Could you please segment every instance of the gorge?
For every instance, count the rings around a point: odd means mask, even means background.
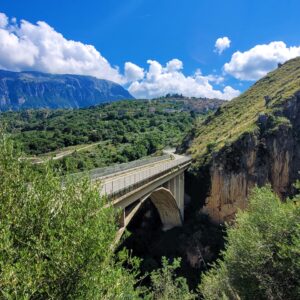
[[[244,94],[219,108],[215,113],[196,125],[186,136],[182,144],[178,148],[178,152],[191,154],[193,158],[192,166],[186,176],[186,197],[187,201],[186,212],[187,217],[183,227],[174,229],[169,232],[162,232],[148,217],[158,215],[154,208],[149,204],[133,222],[129,229],[133,234],[124,244],[135,254],[144,258],[147,271],[160,263],[160,256],[174,257],[179,256],[183,258],[183,267],[179,273],[190,279],[189,283],[194,289],[199,272],[205,270],[205,265],[215,260],[223,246],[222,224],[234,220],[237,211],[246,209],[248,205],[248,199],[254,186],[262,187],[267,184],[271,185],[273,189],[283,200],[294,195],[297,190],[293,184],[299,179],[300,161],[300,99],[299,95],[300,87],[300,57],[286,63],[259,81]],[[208,222],[207,215],[214,225]]]

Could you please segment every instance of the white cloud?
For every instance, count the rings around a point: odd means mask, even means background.
[[[3,13],[0,12],[0,28],[3,28],[7,26],[8,24],[8,20],[7,16]]]
[[[120,74],[118,68],[112,67],[106,59],[96,50],[94,46],[85,44],[64,38],[63,35],[56,31],[45,22],[40,21],[35,24],[22,20],[20,24],[8,23],[8,19],[5,14],[0,14],[0,68],[15,71],[19,71],[28,69],[52,73],[65,73],[87,75],[91,75],[100,78],[108,79],[120,83],[124,82],[124,78]]]
[[[282,63],[290,59],[300,56],[300,46],[298,47],[295,46],[289,47],[282,41],[275,41],[268,44],[257,45],[249,50],[244,52],[236,51],[232,56],[230,62],[225,64],[224,67],[225,72],[232,75],[236,78],[242,80],[256,80],[262,77],[272,70],[276,68],[278,63]]]
[[[138,80],[140,80],[144,78],[144,69],[138,66],[137,65],[130,62],[126,62],[125,65],[125,77],[128,82],[132,82]]]
[[[110,64],[94,46],[67,39],[60,33],[46,23],[42,21],[33,24],[23,19],[20,23],[15,19],[9,20],[5,14],[0,13],[0,69],[12,70],[13,71],[32,70],[51,73],[66,74],[74,74],[89,75],[114,81],[124,85],[129,85],[129,90],[136,98],[151,98],[164,95],[168,93],[178,93],[189,96],[230,99],[238,95],[239,91],[227,86],[222,91],[214,88],[212,84],[220,84],[225,79],[220,76],[213,75],[203,76],[199,70],[190,76],[185,76],[182,71],[183,69],[183,63],[178,59],[172,59],[164,66],[154,60],[148,60],[149,67],[147,71],[131,62],[126,62],[124,66],[124,75],[119,72],[119,68],[111,66]]]
[[[35,45],[29,40],[25,38],[20,38],[7,30],[0,28],[0,66],[2,69],[15,70],[19,71],[20,70],[28,68],[33,68],[37,59],[39,54],[39,48]]]
[[[182,69],[183,69],[183,65],[182,61],[181,61],[177,59],[173,59],[168,62],[167,63],[166,67],[166,71],[170,72],[173,73],[171,72],[176,72]]]
[[[231,40],[227,37],[221,37],[223,38],[218,38],[215,43],[215,51],[219,53],[217,54],[222,54],[222,52],[226,49],[230,47]]]
[[[224,82],[225,78],[223,76],[215,75],[210,75],[212,74],[206,76],[206,78],[210,81],[208,82],[212,82],[216,84],[222,84],[220,83]]]
[[[165,67],[164,67],[158,62],[154,60],[148,60],[149,68],[143,80],[135,81],[129,86],[130,93],[137,98],[152,98],[162,96],[171,93],[176,93],[191,97],[193,96],[197,97],[218,98],[229,100],[239,95],[239,91],[227,86],[222,91],[214,89],[211,82],[220,82],[224,79],[212,75],[206,76],[202,75],[198,69],[192,76],[186,76],[181,72],[183,65],[181,61],[177,59],[173,59],[167,63]]]

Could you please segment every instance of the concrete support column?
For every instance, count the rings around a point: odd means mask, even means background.
[[[179,208],[180,208],[182,218],[184,221],[184,173],[181,173],[179,176],[178,174],[179,180],[178,184],[179,188],[178,196],[180,200]]]
[[[170,190],[173,195],[175,199],[181,214],[182,220],[184,220],[184,173],[185,172],[181,173],[175,177],[171,179],[163,185],[166,189]]]
[[[125,227],[126,223],[125,225],[126,220],[125,222],[126,215],[125,214],[125,209],[122,209],[121,213],[120,214],[119,223],[119,227],[121,228]]]

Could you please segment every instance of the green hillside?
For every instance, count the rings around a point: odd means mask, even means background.
[[[167,146],[174,147],[180,144],[182,139],[192,127],[196,116],[202,116],[219,107],[224,102],[216,99],[194,99],[182,98],[178,99],[168,98],[153,100],[134,100],[120,101],[82,109],[38,110],[29,110],[18,112],[8,112],[0,114],[1,121],[16,141],[21,144],[23,150],[32,162],[39,162],[46,161],[53,157],[58,168],[72,172],[81,171],[134,160],[156,153]]]
[[[208,161],[212,153],[221,149],[227,144],[230,144],[247,132],[255,132],[258,128],[257,121],[260,114],[267,114],[272,119],[275,126],[283,122],[285,123],[289,121],[275,112],[280,110],[280,105],[294,95],[300,88],[300,57],[287,62],[276,69],[254,84],[251,88],[241,95],[218,109],[214,114],[204,121],[199,121],[194,130],[194,139],[192,145],[189,150],[196,161],[196,165],[200,165]]]

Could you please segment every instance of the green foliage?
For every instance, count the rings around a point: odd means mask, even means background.
[[[166,257],[162,257],[162,268],[154,271],[151,274],[151,284],[150,293],[146,297],[146,299],[163,300],[175,300],[179,299],[182,300],[186,300],[195,299],[196,295],[190,292],[185,278],[181,277],[176,277],[175,272],[180,266],[180,259],[174,259],[173,263],[170,265]]]
[[[106,199],[100,199],[98,189],[90,184],[88,180],[77,182],[73,179],[65,179],[63,185],[60,178],[47,167],[42,169],[37,173],[27,164],[19,161],[20,153],[15,148],[10,139],[1,134],[0,139],[0,284],[0,299],[138,299],[138,289],[134,290],[136,272],[138,263],[135,259],[130,259],[123,251],[117,260],[111,248],[116,234],[115,213],[111,207],[104,207]],[[132,267],[132,272],[121,265],[125,262]]]
[[[244,212],[238,212],[236,219],[236,224],[227,228],[228,235],[226,248],[223,253],[223,259],[218,261],[209,272],[203,275],[200,289],[205,299],[294,299],[299,299],[300,295],[300,207],[296,201],[288,200],[285,204],[271,191],[270,187],[260,188],[255,188],[250,199],[249,208]]]
[[[167,146],[176,147],[186,133],[192,126],[194,120],[188,109],[184,110],[184,101],[168,100],[132,100],[130,101],[122,101],[90,108],[72,110],[68,109],[62,110],[31,110],[19,112],[9,112],[1,114],[1,121],[7,124],[7,129],[22,146],[24,151],[29,155],[39,155],[43,159],[43,154],[48,153],[47,157],[55,156],[61,150],[69,153],[67,159],[60,159],[55,162],[56,167],[65,171],[74,172],[135,160],[154,153]],[[89,148],[81,152],[80,148],[87,148],[85,144],[91,144]],[[92,148],[92,144],[98,145]]]
[[[60,148],[88,143],[92,143],[100,141],[110,141],[114,144],[124,143],[131,143],[138,138],[146,138],[153,135],[159,135],[160,142],[164,144],[174,145],[183,134],[182,130],[186,130],[190,128],[192,124],[192,119],[189,112],[182,112],[180,105],[172,102],[160,101],[152,101],[132,100],[130,101],[122,101],[90,108],[71,110],[67,109],[63,110],[31,110],[20,112],[10,112],[2,114],[2,121],[6,123],[9,131],[13,133],[16,139],[22,143],[25,151],[29,154],[41,154],[56,150]]]

